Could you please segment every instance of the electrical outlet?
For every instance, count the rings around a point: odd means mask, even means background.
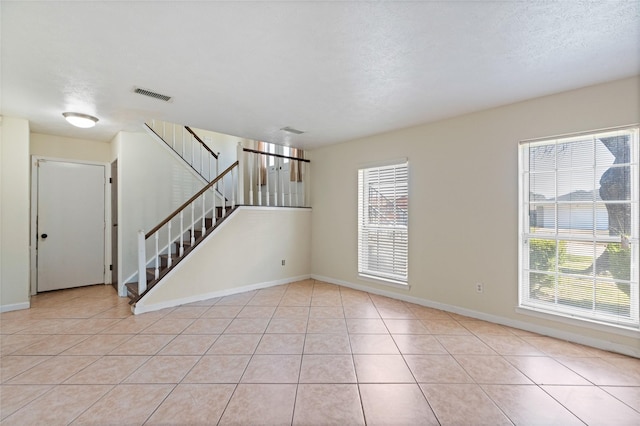
[[[284,266],[285,266],[285,262],[284,258],[281,262],[281,265]]]
[[[483,293],[484,288],[483,287],[483,283],[479,282],[475,284],[477,294],[478,293]]]

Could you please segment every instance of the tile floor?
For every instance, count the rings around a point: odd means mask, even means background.
[[[47,293],[32,298],[32,309],[1,314],[1,349],[0,423],[8,425],[104,424],[337,425],[519,424],[560,425],[585,424],[640,425],[640,360],[329,284],[308,280],[132,317],[126,300],[117,297],[111,286],[97,286]]]

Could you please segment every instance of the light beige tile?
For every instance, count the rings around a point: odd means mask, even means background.
[[[235,318],[229,325],[224,332],[231,334],[258,333],[264,333],[266,329],[270,319],[264,318]]]
[[[425,327],[421,321],[417,319],[413,320],[407,319],[385,319],[384,321],[390,333],[395,334],[430,334],[431,332]]]
[[[249,363],[241,380],[242,383],[298,383],[301,361],[301,355],[254,355]]]
[[[221,384],[212,385],[206,384],[179,384],[162,403],[144,425],[176,425],[183,424],[196,425],[217,424],[233,393],[235,385],[229,384],[225,385]]]
[[[327,294],[313,295],[311,299],[311,306],[342,306],[342,302],[339,293],[335,294]]]
[[[561,385],[589,385],[592,384],[582,377],[558,362],[554,359],[549,357],[508,356],[504,358],[517,368],[536,384]]]
[[[357,383],[352,355],[304,355],[302,359],[302,363],[299,382],[302,383]]]
[[[202,357],[183,380],[184,383],[238,383],[244,372],[250,360],[250,355],[207,355]]]
[[[22,348],[12,353],[12,355],[57,355],[74,346],[88,338],[90,336],[84,335],[51,335],[46,339],[40,340],[33,344]]]
[[[467,336],[440,335],[435,336],[450,354],[479,355],[494,355],[497,353],[494,351],[475,336],[471,335]]]
[[[214,305],[201,316],[201,318],[225,318],[232,319],[236,317],[238,313],[242,310],[243,306],[220,306]]]
[[[446,320],[422,320],[423,324],[431,334],[438,335],[471,335],[471,332],[456,321],[452,319],[448,319]]]
[[[3,356],[0,360],[0,382],[3,383],[18,375],[51,358],[50,356]]]
[[[385,324],[381,319],[377,318],[347,318],[347,329],[350,334],[389,334],[389,330],[387,328]]]
[[[534,425],[583,425],[583,423],[570,412],[537,386],[525,385],[485,385],[481,387],[488,395],[509,418],[514,424],[521,425],[529,424]]]
[[[11,335],[0,335],[0,356],[6,356],[12,354],[21,349],[32,345],[38,342],[43,341],[49,339],[44,335],[28,335],[15,334]]]
[[[583,357],[587,357],[591,355],[579,346],[572,343],[548,337],[529,337],[525,336],[521,337],[524,341],[537,348],[537,349],[550,356]]]
[[[182,332],[190,325],[194,322],[194,319],[184,318],[165,318],[160,319],[152,324],[148,327],[144,329],[141,333],[146,334],[178,334]]]
[[[401,334],[392,336],[397,346],[402,354],[449,354],[446,350],[433,335],[407,335]]]
[[[543,390],[548,393],[556,400],[570,411],[586,424],[619,425],[636,425],[640,424],[640,413],[604,391],[596,386],[542,386]]]
[[[303,334],[264,334],[256,350],[255,354],[302,354],[304,345],[305,335]]]
[[[232,321],[231,319],[217,318],[201,318],[193,321],[182,333],[185,334],[202,334],[217,335],[222,334]]]
[[[619,387],[607,386],[601,388],[604,390],[640,413],[640,387]]]
[[[409,308],[416,318],[423,320],[450,320],[451,316],[447,312],[431,308],[419,306],[410,306]]]
[[[357,305],[346,305],[343,307],[344,313],[346,318],[373,319],[377,319],[381,318],[379,313],[375,306],[371,304],[359,304]]]
[[[241,293],[233,295],[223,297],[217,302],[215,306],[228,306],[226,305],[235,306],[244,306],[252,299],[256,292],[254,290],[249,292]]]
[[[510,330],[510,328],[497,324],[485,321],[477,320],[464,320],[459,322],[460,324],[476,335],[491,335],[512,336],[513,334]]]
[[[262,337],[262,334],[222,334],[218,338],[208,351],[207,354],[227,354],[231,355],[236,354],[253,354],[255,351]]]
[[[274,319],[293,318],[299,318],[308,319],[310,310],[310,308],[306,306],[284,306],[280,305],[276,310],[273,316]]]
[[[117,384],[121,382],[149,359],[149,356],[105,356],[88,366],[65,381],[65,384]]]
[[[359,387],[367,425],[393,426],[420,425],[439,425],[438,421],[417,384],[360,384]]]
[[[453,356],[458,362],[475,381],[476,383],[483,384],[532,384],[532,382],[524,375],[500,356],[457,355]]]
[[[133,335],[126,334],[122,335],[112,334],[97,334],[88,338],[63,352],[62,355],[105,355],[109,353],[117,347],[130,339]]]
[[[273,306],[246,306],[238,313],[237,318],[266,318],[268,319],[272,317],[275,311],[277,304]]]
[[[110,352],[110,355],[155,355],[172,340],[175,338],[175,335],[136,335],[118,346]]]
[[[401,305],[395,306],[391,305],[381,306],[376,305],[377,308],[380,315],[383,319],[417,319],[413,312],[407,308]]]
[[[57,316],[44,320],[34,321],[31,327],[22,330],[18,334],[24,334],[61,335],[66,333],[76,324],[83,322],[78,319],[62,318]]]
[[[159,353],[159,355],[202,355],[207,352],[212,345],[219,336],[220,335],[214,334],[193,335],[183,334],[178,336],[166,345]]]
[[[577,373],[594,384],[602,386],[640,386],[640,372],[635,372],[632,370],[619,367],[600,358],[581,358],[555,357],[556,360]]]
[[[452,356],[448,355],[405,355],[405,359],[416,380],[420,383],[439,383],[448,384],[473,383],[471,378]]]
[[[402,356],[398,355],[353,355],[357,377],[359,383],[410,383],[415,382],[413,375],[407,366]]]
[[[31,402],[53,388],[53,385],[4,385],[0,387],[0,420],[1,420],[10,415],[27,404]]]
[[[266,330],[266,333],[306,333],[308,319],[306,318],[272,318]]]
[[[169,384],[178,384],[183,378],[193,367],[200,358],[197,356],[155,356],[139,368],[124,381],[125,383],[158,384],[164,383]]]
[[[365,425],[359,396],[358,387],[354,384],[299,384],[297,393],[293,425]]]
[[[513,425],[509,420],[495,404],[482,390],[478,385],[472,384],[419,384],[423,391],[439,422],[444,425]]]
[[[3,425],[66,425],[92,405],[113,387],[109,385],[59,385],[44,395],[36,399],[32,402],[24,406],[3,420]]]
[[[103,334],[137,334],[158,320],[158,319],[153,317],[135,316],[130,316],[100,332]]]
[[[310,318],[308,322],[307,333],[311,333],[342,334],[346,334],[347,332],[346,324],[345,319],[339,318]]]
[[[306,334],[304,350],[304,354],[351,354],[351,350],[349,336],[346,334]]]
[[[99,359],[99,356],[56,356],[42,362],[30,369],[8,381],[8,383],[17,384],[61,384],[71,376]]]
[[[128,424],[143,424],[173,389],[173,385],[160,385],[137,384],[133,385],[119,385],[114,388],[106,395],[74,421],[72,425],[79,425],[92,424],[96,425],[113,424],[123,425]]]
[[[202,316],[209,308],[205,306],[180,306],[175,309],[166,315],[165,318],[196,319]]]
[[[341,304],[338,306],[311,306],[309,316],[311,318],[344,318],[344,312]]]
[[[219,423],[220,426],[227,425],[235,425],[239,426],[250,425],[291,425],[296,394],[296,384],[240,384],[234,393]]]
[[[542,356],[545,354],[518,337],[513,335],[495,335],[485,334],[478,336],[485,344],[499,354],[504,355],[535,356]]]
[[[400,353],[392,337],[387,334],[353,334],[349,336],[351,344],[352,352],[355,354],[398,354]]]

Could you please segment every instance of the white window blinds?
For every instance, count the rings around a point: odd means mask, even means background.
[[[408,164],[406,160],[402,163],[377,167],[363,168],[358,170],[358,271],[360,275],[400,284],[407,284],[408,279]]]
[[[638,128],[602,132],[563,138],[522,143],[520,147],[520,224],[521,234],[520,257],[520,306],[628,327],[639,328],[638,262],[639,204],[638,143]]]

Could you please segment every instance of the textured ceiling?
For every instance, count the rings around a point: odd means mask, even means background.
[[[640,2],[509,1],[371,2],[305,2],[69,1],[19,2],[1,1],[1,114],[28,119],[33,132],[108,141],[120,130],[140,130],[142,122],[153,117],[238,136],[311,148],[571,89],[640,74]],[[95,128],[87,130],[74,129],[61,118],[64,110],[94,114],[101,120]],[[169,104],[132,93],[136,86],[173,96]],[[298,136],[279,130],[287,125],[307,132]]]

